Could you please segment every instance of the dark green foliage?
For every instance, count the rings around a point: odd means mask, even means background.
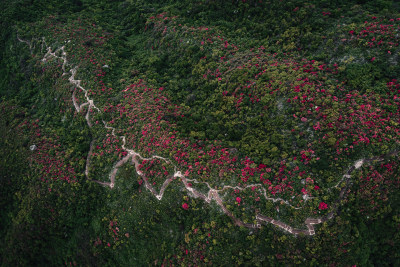
[[[124,89],[142,80],[152,88],[162,87],[171,107],[179,107],[180,115],[171,112],[161,117],[163,128],[168,123],[175,126],[176,136],[208,148],[218,143],[239,159],[249,157],[254,163],[277,167],[297,165],[300,151],[312,147],[319,150],[319,161],[311,161],[304,169],[321,178],[319,186],[333,185],[354,160],[397,149],[392,131],[385,129],[386,139],[372,147],[362,144],[337,161],[333,155],[349,146],[358,138],[342,140],[335,130],[312,131],[316,117],[300,125],[291,118],[306,116],[308,109],[324,105],[328,122],[338,122],[337,117],[362,104],[367,97],[334,103],[330,98],[319,97],[311,108],[288,100],[298,96],[292,89],[307,77],[311,93],[321,83],[329,96],[345,97],[347,93],[375,94],[372,99],[380,109],[393,116],[389,129],[397,129],[399,125],[398,108],[374,96],[399,97],[396,79],[400,78],[398,25],[385,32],[373,31],[364,36],[358,35],[371,23],[400,25],[400,4],[387,0],[320,1],[199,0],[165,1],[118,1],[71,0],[67,1],[5,0],[0,11],[0,250],[0,266],[146,266],[150,265],[201,266],[245,265],[250,266],[400,266],[400,205],[398,156],[355,172],[348,198],[342,199],[336,218],[318,226],[315,237],[292,236],[268,224],[254,231],[236,226],[214,201],[208,204],[198,198],[190,198],[177,179],[172,181],[160,202],[147,190],[132,164],[126,164],[118,170],[115,189],[105,188],[90,180],[106,181],[113,165],[122,155],[112,152],[101,157],[110,134],[98,125],[89,128],[85,119],[86,107],[78,114],[71,102],[73,88],[63,76],[59,59],[43,64],[39,40],[35,47],[19,42],[17,37],[27,40],[44,36],[54,45],[62,45],[64,31],[53,33],[47,23],[58,25],[67,32],[81,27],[106,36],[104,45],[78,34],[72,41],[79,51],[67,46],[71,64],[80,66],[79,79],[89,83],[85,87],[98,90],[93,73],[97,66],[105,73],[100,78],[105,88],[112,91],[107,95],[97,95],[96,103],[99,107],[127,105]],[[253,208],[274,213],[277,207],[281,208],[278,218],[303,227],[304,216],[317,216],[322,212],[310,206],[299,212],[270,201],[257,207],[257,201],[249,200]],[[108,68],[99,63],[85,64],[88,49],[110,61]],[[225,201],[236,216],[253,219],[248,208]],[[88,180],[85,175],[86,161],[92,139],[96,153]],[[340,190],[316,191],[314,196],[321,201],[336,199]],[[230,181],[222,171],[216,180],[204,180],[215,186],[241,179],[233,175]],[[93,121],[112,121],[117,113],[91,114]],[[346,133],[346,121],[334,126]],[[386,41],[382,45],[370,44],[372,38]],[[163,13],[162,22],[150,18]],[[115,146],[120,149],[122,140],[117,140]],[[195,149],[188,157],[197,158]],[[163,153],[173,155],[167,148]],[[234,199],[234,193],[225,195]],[[35,144],[39,150],[29,148]]]

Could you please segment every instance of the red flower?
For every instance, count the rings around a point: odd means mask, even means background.
[[[328,208],[328,205],[325,203],[324,202],[320,202],[319,207],[320,210],[324,210]]]
[[[183,209],[188,210],[189,207],[187,203],[184,203],[182,206]]]
[[[313,126],[314,130],[320,130],[321,129],[320,124],[318,121],[317,124]]]
[[[241,199],[242,198],[238,197],[237,196],[236,201],[239,205],[241,201]]]

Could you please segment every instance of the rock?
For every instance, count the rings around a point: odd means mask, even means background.
[[[30,146],[30,150],[33,151],[37,149],[37,146],[34,144]]]

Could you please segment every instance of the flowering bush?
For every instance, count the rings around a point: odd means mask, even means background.
[[[328,205],[326,203],[322,202],[320,202],[318,208],[320,209],[318,210],[323,210],[328,209]]]

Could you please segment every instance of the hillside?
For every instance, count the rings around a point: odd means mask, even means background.
[[[3,266],[148,266],[214,266],[229,265],[270,266],[395,266],[400,264],[400,167],[399,163],[400,147],[400,5],[394,1],[223,1],[219,0],[181,1],[93,1],[89,0],[43,1],[7,0],[1,13],[0,116],[1,237],[0,260]]]

